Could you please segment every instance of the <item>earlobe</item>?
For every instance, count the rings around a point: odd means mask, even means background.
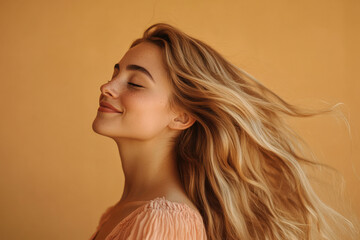
[[[171,122],[169,126],[170,128],[178,130],[183,130],[192,126],[196,120],[195,119],[194,117],[187,113],[183,112],[174,118]]]

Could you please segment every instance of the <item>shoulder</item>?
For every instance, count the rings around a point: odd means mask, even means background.
[[[147,239],[151,240],[160,239],[172,239],[176,240],[189,239],[203,240],[207,239],[205,228],[201,215],[196,211],[184,203],[172,202],[165,199],[165,197],[158,198],[151,200],[137,211],[135,215],[120,224],[115,231],[112,232],[112,239],[129,239],[134,240]]]

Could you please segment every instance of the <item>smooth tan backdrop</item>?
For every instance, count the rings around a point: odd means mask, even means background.
[[[97,1],[1,0],[0,5],[0,42],[1,110],[0,127],[1,137],[0,160],[1,182],[0,215],[0,239],[88,239],[95,230],[100,216],[106,208],[122,197],[123,175],[116,145],[112,140],[92,132],[91,125],[98,107],[99,87],[110,78],[113,66],[125,53],[131,41],[140,36],[145,28],[154,23],[163,21],[174,25],[214,47],[228,59],[244,69],[291,103],[317,107],[323,101],[333,104],[343,102],[342,110],[350,121],[351,132],[347,130],[346,125],[334,117],[324,116],[292,121],[294,126],[314,150],[320,160],[336,168],[344,176],[346,199],[353,204],[353,212],[360,214],[359,171],[359,129],[360,125],[359,92],[360,20],[360,5],[358,0],[248,1],[225,1],[205,0],[170,1],[166,0],[150,1]]]

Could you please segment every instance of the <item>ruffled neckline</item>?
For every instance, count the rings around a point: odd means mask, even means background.
[[[189,206],[185,203],[176,202],[172,201],[166,199],[165,196],[161,196],[163,197],[157,197],[151,200],[143,201],[145,202],[130,213],[118,223],[116,225],[109,235],[122,225],[125,224],[140,212],[145,210],[148,209],[169,209],[173,211],[186,211],[192,214],[197,218],[197,219],[202,221],[202,217],[200,213]],[[102,225],[109,219],[111,215],[111,211],[116,205],[116,204],[107,210],[105,214],[107,214],[106,218],[99,224],[96,231],[93,235],[94,237],[90,239],[94,239],[98,233]]]
[[[201,218],[202,218],[201,214],[197,211],[187,205],[188,204],[177,202],[171,201],[166,199],[165,196],[161,196],[163,197],[157,197],[151,200],[145,201],[144,200],[144,204],[141,205],[134,210],[119,222],[117,225],[120,225],[129,220],[132,216],[137,214],[137,213],[150,208],[153,209],[170,209],[174,211],[182,211],[184,210],[189,211],[193,213],[197,216]]]

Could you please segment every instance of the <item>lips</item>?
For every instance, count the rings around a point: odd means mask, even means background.
[[[100,106],[99,110],[103,110],[108,112],[112,112],[123,113],[109,103],[102,101],[104,102],[100,102]]]

